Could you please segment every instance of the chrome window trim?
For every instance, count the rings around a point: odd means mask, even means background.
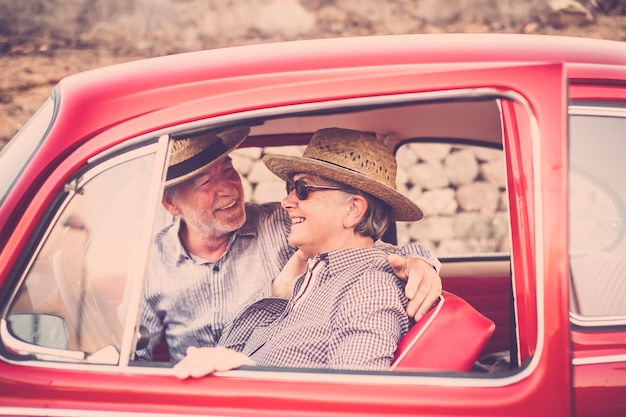
[[[605,327],[609,326],[611,327],[618,326],[622,326],[626,325],[626,315],[606,316],[584,316],[570,311],[569,315],[570,317],[570,322],[575,325],[580,327],[590,329],[588,328]]]
[[[568,107],[568,116],[576,115],[589,116],[617,117],[626,117],[626,104],[624,107],[620,107],[608,106],[607,103],[600,103],[599,101],[597,105],[588,105],[570,104]]]
[[[601,364],[612,363],[619,363],[626,362],[626,353],[621,355],[607,355],[590,357],[580,358],[574,358],[571,363],[576,366],[589,365]]]
[[[136,343],[136,333],[135,328],[138,320],[141,303],[142,291],[148,265],[148,259],[152,242],[153,227],[156,217],[163,185],[165,181],[167,164],[164,162],[168,160],[169,140],[169,135],[161,135],[157,143],[154,164],[150,181],[146,214],[143,219],[143,223],[139,241],[140,245],[136,261],[132,263],[132,269],[128,276],[131,281],[128,309],[123,327],[123,334],[120,352],[120,361],[119,366],[123,369],[127,368]]]

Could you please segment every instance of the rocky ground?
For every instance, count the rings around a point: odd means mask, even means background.
[[[0,66],[3,75],[0,81],[0,148],[9,140],[42,103],[58,80],[68,75],[93,68],[147,57],[188,51],[255,43],[339,36],[357,36],[379,34],[462,32],[490,32],[529,33],[597,38],[626,41],[626,0],[306,0],[61,0],[54,2],[39,0],[14,1],[0,0]]]

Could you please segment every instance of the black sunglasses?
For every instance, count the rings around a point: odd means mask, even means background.
[[[299,180],[295,181],[286,181],[286,190],[288,195],[295,189],[296,193],[296,197],[300,200],[307,200],[310,191],[323,190],[343,190],[342,188],[326,186],[321,186],[307,185],[304,180]]]

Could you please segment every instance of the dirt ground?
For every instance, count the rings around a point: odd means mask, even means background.
[[[40,106],[60,79],[71,74],[102,66],[158,55],[196,49],[285,40],[285,35],[268,35],[256,30],[248,30],[238,37],[192,45],[187,48],[165,48],[143,47],[139,42],[135,48],[119,48],[119,38],[115,36],[90,37],[87,41],[73,42],[48,36],[34,37],[15,36],[0,36],[0,66],[3,75],[0,80],[0,149],[4,146],[23,124]],[[626,41],[626,15],[621,13],[609,15],[596,13],[593,21],[555,25],[547,18],[530,17],[505,24],[492,21],[481,21],[474,15],[464,21],[463,13],[444,19],[421,20],[417,25],[414,20],[398,20],[398,22],[413,22],[403,27],[393,24],[393,33],[480,32],[505,32],[530,33],[597,38]],[[371,21],[355,20],[352,14],[339,8],[337,4],[348,4],[347,0],[322,7],[328,0],[302,0],[300,4],[307,6],[305,10],[313,14],[316,26],[305,35],[300,34],[294,38],[379,34],[389,33],[389,29],[381,28],[381,18],[373,15]]]

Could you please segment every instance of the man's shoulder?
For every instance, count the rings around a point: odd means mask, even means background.
[[[359,287],[363,291],[376,294],[378,291],[382,292],[386,291],[395,294],[398,290],[402,291],[406,283],[396,276],[387,258],[388,254],[387,252],[376,247],[371,250],[369,261],[362,264],[362,269],[354,283],[354,290],[359,291]]]
[[[387,260],[389,252],[376,246],[369,248],[353,248],[331,251],[326,255],[329,259],[329,267],[334,275],[347,274],[351,276],[358,276],[369,272],[378,273],[376,272],[393,274],[393,271]]]

